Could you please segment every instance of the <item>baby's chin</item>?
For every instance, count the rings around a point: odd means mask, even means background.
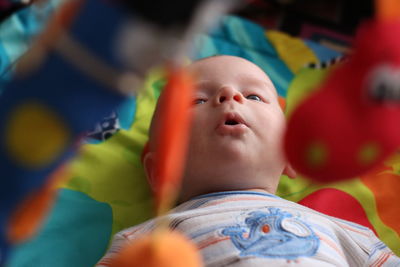
[[[211,156],[215,158],[216,162],[222,162],[229,161],[240,162],[247,159],[252,156],[252,155],[256,149],[251,147],[252,145],[242,140],[230,138],[229,137],[222,140],[216,145],[213,152]]]

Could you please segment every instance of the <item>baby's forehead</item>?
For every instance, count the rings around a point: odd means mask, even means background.
[[[276,89],[268,75],[259,67],[253,63],[242,58],[231,56],[216,56],[214,57],[206,58],[194,62],[188,66],[188,70],[193,73],[196,84],[211,85],[215,83],[222,83],[232,81],[240,83],[246,86],[252,86],[256,87],[258,86],[272,92],[276,96],[278,96]]]

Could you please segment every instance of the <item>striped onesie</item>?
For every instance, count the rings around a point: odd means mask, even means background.
[[[202,256],[206,266],[306,266],[400,266],[400,260],[385,244],[380,241],[370,229],[351,222],[328,216],[303,206],[270,194],[247,191],[228,191],[199,196],[180,205],[171,211],[169,215],[171,219],[170,227],[182,232],[196,244]],[[126,229],[116,234],[110,249],[96,266],[101,267],[108,266],[109,260],[117,253],[123,245],[154,229],[154,219],[137,226]]]

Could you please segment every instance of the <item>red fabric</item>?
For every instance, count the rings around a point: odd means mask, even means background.
[[[361,204],[353,197],[349,194],[337,189],[329,188],[324,188],[316,191],[302,199],[299,203],[310,208],[325,214],[349,221],[354,222],[369,228],[377,234],[374,228],[368,219],[366,214]]]

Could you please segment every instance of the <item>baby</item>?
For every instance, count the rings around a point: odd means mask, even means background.
[[[197,245],[206,266],[284,266],[292,264],[300,266],[368,266],[373,265],[400,266],[400,260],[368,228],[346,221],[325,215],[295,203],[274,196],[282,173],[294,179],[295,173],[283,157],[281,140],[285,127],[285,118],[278,101],[277,93],[270,79],[259,67],[244,59],[232,56],[216,56],[199,60],[188,67],[196,76],[196,92],[192,107],[194,114],[186,165],[183,177],[180,204],[168,215],[171,219],[170,228],[183,232],[187,236]],[[151,231],[155,226],[155,218],[138,226],[127,229],[117,234],[109,251],[96,266],[100,266],[117,253],[123,244]],[[159,119],[159,113],[156,109],[150,133],[150,150],[144,157],[144,166],[151,185],[153,181],[154,147],[152,140],[157,132],[153,123]]]

